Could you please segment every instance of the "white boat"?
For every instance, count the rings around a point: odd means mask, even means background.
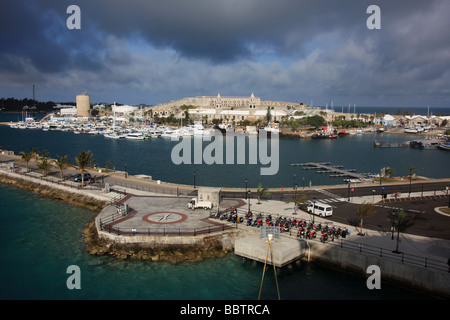
[[[145,138],[144,134],[140,132],[130,132],[132,133],[127,133],[125,137],[126,139],[135,140],[144,140]]]
[[[114,139],[121,139],[126,137],[126,135],[124,134],[119,133],[115,132],[111,132],[113,133],[108,133],[104,134],[104,137]]]
[[[450,151],[450,140],[448,141],[446,141],[439,144],[437,148],[442,150],[449,151]]]
[[[363,134],[365,132],[364,128],[359,127],[359,128],[356,129],[356,134]]]
[[[194,123],[196,124],[192,125],[189,127],[190,129],[193,133],[193,135],[207,135],[211,133],[210,131],[205,129],[203,125],[200,123]]]

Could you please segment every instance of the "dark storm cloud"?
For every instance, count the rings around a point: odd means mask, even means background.
[[[1,6],[0,27],[0,37],[1,41],[0,52],[0,69],[11,71],[16,69],[19,73],[24,66],[24,60],[30,61],[34,67],[43,72],[54,73],[75,65],[79,68],[94,69],[99,67],[93,48],[97,38],[96,34],[91,34],[82,30],[76,33],[68,31],[66,24],[67,15],[66,10],[67,6],[62,5],[62,2],[53,2],[53,7],[45,7],[38,1],[4,1]]]
[[[418,94],[448,97],[450,39],[448,14],[450,7],[448,0],[316,0],[312,1],[290,0],[139,0],[130,1],[108,0],[86,1],[23,0],[19,1],[2,1],[0,9],[0,71],[2,82],[19,85],[28,74],[49,75],[44,79],[51,86],[66,84],[95,88],[99,91],[132,89],[135,95],[156,93],[171,99],[176,91],[187,95],[216,93],[221,90],[224,94],[248,94],[252,91],[267,92],[266,98],[272,98],[275,91],[281,99],[295,99],[299,96],[324,97],[349,97],[404,96]],[[381,7],[382,30],[367,30],[367,7],[373,3]],[[66,29],[67,7],[76,3],[81,9],[81,30]]]

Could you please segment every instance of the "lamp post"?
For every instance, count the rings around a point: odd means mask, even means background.
[[[296,173],[294,173],[293,176],[293,186],[297,185],[296,184]]]
[[[196,186],[196,173],[194,170],[193,175],[193,179],[194,181],[193,180],[194,188],[195,190]]]
[[[315,221],[315,205],[316,201],[314,196],[313,201],[313,215],[312,219],[313,217],[312,221],[313,220],[312,222],[314,225]]]
[[[390,213],[391,223],[392,223],[391,230],[392,235],[391,236],[391,240],[394,240],[394,238],[395,224],[394,224],[396,217],[397,219],[397,211],[395,210]]]
[[[249,179],[245,178],[245,198],[247,201],[247,192],[248,184],[248,180]]]
[[[296,215],[297,203],[297,185],[295,182],[294,187],[294,212]]]
[[[248,212],[250,212],[250,204],[251,194],[251,190],[248,190]]]
[[[409,177],[410,182],[409,187],[409,197],[411,197],[411,189],[412,179],[412,175],[410,172]]]
[[[303,184],[303,191],[305,187],[305,177],[302,178]]]

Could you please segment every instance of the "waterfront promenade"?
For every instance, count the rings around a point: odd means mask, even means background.
[[[119,201],[125,194],[138,196],[161,197],[167,196],[183,198],[182,203],[186,203],[190,197],[195,196],[198,187],[194,190],[193,186],[170,184],[132,176],[125,177],[125,172],[109,172],[105,174],[98,170],[90,172],[94,175],[97,171],[97,180],[101,179],[102,184],[98,183],[79,189],[79,183],[74,183],[72,178],[67,178],[63,183],[70,185],[69,190],[77,190],[96,197],[106,202]],[[404,253],[436,259],[446,264],[450,256],[450,241],[437,238],[420,236],[412,233],[401,233],[399,248]],[[388,229],[378,230],[370,229],[370,222],[364,230],[366,235],[362,236],[357,235],[359,228],[344,222],[327,220],[314,216],[316,222],[331,223],[347,228],[350,232],[344,241],[350,241],[385,249],[387,251],[395,249],[396,240],[392,240],[392,232]],[[251,211],[302,219],[312,219],[312,217],[303,210],[297,209],[295,213],[293,202],[274,200],[263,200],[258,205],[254,195],[250,201]],[[4,172],[11,172],[8,166],[13,160],[15,164],[15,171],[23,173],[25,164],[19,160],[19,156],[4,154],[0,154],[1,169]],[[360,204],[364,202],[372,202],[374,198],[371,194],[363,196],[352,196],[350,202],[354,204]],[[227,206],[236,206],[239,202],[237,198],[230,198],[221,205],[221,210]],[[30,164],[31,174],[42,181],[42,175],[32,162]],[[45,179],[52,179],[61,186],[58,171],[49,176]],[[75,168],[65,170],[65,177],[71,177],[78,173]],[[114,191],[106,194],[103,189],[104,183],[109,183]],[[247,210],[248,200],[241,198],[240,208]],[[444,213],[438,214],[444,218],[450,223],[450,216]],[[228,188],[223,191],[230,191],[240,192],[242,189],[232,189]],[[321,190],[325,187],[316,187],[309,191]],[[431,196],[433,192],[429,191],[424,193]],[[333,186],[328,190],[332,190],[338,186]],[[237,227],[244,228],[244,223]],[[274,193],[280,189],[273,189]],[[420,191],[421,197],[425,194]],[[415,196],[414,192],[411,196]]]

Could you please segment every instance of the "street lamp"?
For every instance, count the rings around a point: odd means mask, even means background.
[[[297,203],[297,195],[296,197],[297,191],[297,185],[295,182],[294,187],[294,212],[296,215]]]
[[[391,240],[394,240],[394,235],[395,227],[395,223],[394,225],[395,219],[396,219],[398,214],[396,210],[395,210],[390,213],[391,223],[392,223],[391,230],[392,235],[391,236]]]
[[[251,194],[251,190],[248,190],[248,212],[250,212],[250,204]]]
[[[196,173],[194,170],[193,175],[194,183],[193,181],[194,186],[194,190],[196,187]]]
[[[314,196],[313,201],[313,215],[312,220],[313,220],[312,222],[314,225],[315,221],[315,205],[316,201]]]
[[[302,178],[303,184],[303,191],[305,187],[305,177]]]
[[[245,186],[246,184],[245,191],[245,198],[247,201],[247,194],[248,180],[249,179],[245,178]]]

